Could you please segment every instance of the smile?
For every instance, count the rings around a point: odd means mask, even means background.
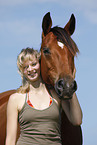
[[[37,72],[36,71],[34,72],[28,73],[28,76],[34,77],[35,76]]]

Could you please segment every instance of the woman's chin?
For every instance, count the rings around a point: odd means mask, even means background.
[[[29,77],[28,79],[30,82],[34,82],[38,80],[40,78],[38,77],[40,76],[36,75],[32,77]]]

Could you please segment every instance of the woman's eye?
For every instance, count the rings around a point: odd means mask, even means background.
[[[33,63],[32,66],[34,66],[38,63]]]
[[[29,66],[24,66],[24,69],[27,69],[28,67]]]

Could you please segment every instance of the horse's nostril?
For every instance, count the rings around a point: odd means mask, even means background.
[[[77,89],[77,84],[75,80],[71,81],[69,79],[65,80],[67,79],[61,79],[57,81],[55,85],[55,89],[59,96],[62,97],[64,94],[64,96],[68,96],[68,97],[72,96],[72,95]]]
[[[62,96],[63,95],[64,85],[64,81],[65,80],[61,79],[57,81],[55,85],[55,89],[59,96]]]
[[[60,79],[57,84],[58,86],[58,88],[63,88],[64,84],[64,83],[63,79]]]
[[[75,80],[71,83],[71,87],[75,92],[77,89],[77,84]]]

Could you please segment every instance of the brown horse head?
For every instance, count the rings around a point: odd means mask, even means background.
[[[74,81],[75,76],[75,72],[74,57],[79,50],[78,49],[75,43],[71,38],[70,36],[72,35],[75,29],[75,18],[73,14],[72,14],[70,19],[69,21],[64,28],[58,27],[57,26],[52,28],[51,29],[52,24],[52,20],[50,16],[50,15],[49,11],[44,17],[43,19],[42,26],[42,31],[43,29],[42,35],[41,54],[41,74],[43,79],[45,83],[53,86],[60,97],[67,96],[70,98],[72,95],[77,89],[77,85],[75,79]]]

